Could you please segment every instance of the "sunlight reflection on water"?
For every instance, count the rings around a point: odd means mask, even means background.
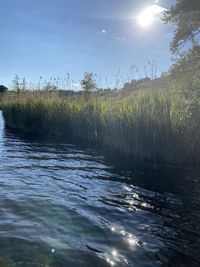
[[[33,141],[20,138],[4,129],[2,118],[0,116],[0,213],[1,217],[0,226],[0,267],[14,266],[18,267],[35,266],[55,267],[70,266],[92,267],[117,266],[158,266],[168,263],[169,258],[179,253],[180,247],[183,251],[181,255],[186,255],[188,249],[193,257],[189,261],[195,263],[199,260],[195,246],[191,248],[190,242],[184,240],[196,239],[199,227],[198,212],[194,213],[196,217],[193,227],[185,223],[186,229],[191,232],[187,237],[186,230],[180,233],[183,221],[180,213],[189,201],[184,205],[180,199],[174,194],[166,192],[162,193],[156,192],[134,185],[134,179],[130,180],[130,176],[122,175],[106,163],[103,157],[93,150],[78,148],[72,145],[57,143]],[[195,196],[196,203],[198,203],[198,186],[196,183],[195,191],[186,196]],[[194,218],[194,214],[187,212],[185,218]],[[184,242],[186,246],[179,246]],[[195,228],[194,234],[190,234]]]

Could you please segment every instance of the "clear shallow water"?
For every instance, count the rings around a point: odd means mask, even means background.
[[[123,172],[118,172],[96,151],[89,149],[81,149],[73,145],[49,142],[28,141],[4,130],[3,118],[0,114],[0,266],[4,267],[11,266],[21,267],[32,266],[58,267],[67,266],[85,266],[89,267],[102,266],[200,266],[200,176],[196,173],[187,172],[171,168],[163,171],[157,168],[150,176],[149,171]]]

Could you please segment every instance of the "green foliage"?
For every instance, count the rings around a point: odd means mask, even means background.
[[[81,85],[83,89],[87,92],[88,92],[92,90],[96,89],[96,84],[93,73],[91,73],[85,72],[84,77],[81,81]]]
[[[3,85],[0,85],[0,93],[5,93],[7,90],[8,92],[8,88]]]
[[[25,91],[27,88],[27,83],[25,78],[23,78],[20,85],[22,91]]]
[[[150,78],[149,78],[145,77],[147,78],[136,79],[138,80],[134,79],[129,82],[127,82],[123,85],[123,89],[128,90],[137,90],[138,85],[139,85],[146,82],[150,81]]]
[[[173,74],[178,74],[188,72],[196,72],[200,70],[200,46],[198,45],[196,45],[188,51],[184,53],[183,52],[180,56],[171,67],[169,71]]]
[[[171,44],[171,48],[172,52],[177,52],[179,48],[181,48],[186,42],[191,41],[194,45],[195,41],[195,37],[200,33],[200,1],[198,0],[177,0],[177,3],[173,6],[167,11],[166,10],[165,15],[163,19],[166,23],[171,23],[177,26],[174,38]]]
[[[20,89],[20,79],[18,75],[15,75],[14,79],[13,80],[13,88],[19,95]]]
[[[164,90],[158,88],[163,80],[149,81],[150,86],[155,86],[156,90],[152,89],[139,91],[133,95],[117,97],[117,91],[115,97],[96,97],[92,94],[86,102],[83,95],[70,96],[63,98],[57,96],[47,97],[39,92],[34,92],[20,95],[20,97],[11,97],[4,100],[3,105],[3,113],[6,125],[20,129],[27,133],[39,133],[45,135],[50,135],[65,136],[67,139],[71,137],[82,141],[97,142],[103,145],[114,148],[129,155],[133,159],[145,159],[154,162],[164,162],[180,164],[194,164],[198,165],[200,162],[200,119],[199,115],[200,111],[200,99],[198,94],[200,87],[200,82],[198,74],[191,75],[191,73],[174,79],[170,76],[164,78],[167,85]]]

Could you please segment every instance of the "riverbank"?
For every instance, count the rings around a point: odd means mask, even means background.
[[[181,165],[198,165],[200,162],[199,150],[200,152],[200,119],[199,117],[200,105],[199,97],[195,97],[187,92],[192,92],[191,88],[186,91],[187,85],[179,82],[169,88],[161,89],[156,89],[142,90],[134,94],[123,94],[121,90],[113,96],[112,94],[102,97],[92,94],[89,99],[85,99],[84,95],[79,95],[64,97],[57,95],[52,96],[35,92],[16,95],[15,97],[5,98],[2,103],[2,108],[6,126],[20,130],[28,134],[37,134],[45,136],[56,136],[65,138],[65,140],[72,139],[81,142],[89,142],[102,145],[109,148],[113,148],[129,156],[131,160],[147,160],[153,163],[163,162]]]

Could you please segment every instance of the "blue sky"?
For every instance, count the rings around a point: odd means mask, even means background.
[[[141,11],[155,3],[165,8],[169,8],[176,1],[170,0],[151,1],[146,0],[40,0],[0,0],[1,4],[1,10],[0,23],[1,31],[0,54],[1,61],[0,68],[0,83],[8,85],[16,74],[22,77],[24,76],[30,81],[38,81],[40,76],[48,80],[51,76],[56,77],[64,77],[68,72],[75,81],[80,80],[83,76],[84,71],[90,71],[96,73],[102,77],[107,78],[109,82],[114,80],[119,69],[124,77],[128,72],[132,64],[136,64],[142,75],[145,66],[149,60],[156,60],[158,65],[158,72],[166,71],[170,64],[171,55],[169,49],[169,45],[173,35],[174,28],[169,25],[165,25],[160,22],[158,16],[155,20],[149,27],[143,27],[138,24],[137,18]]]

